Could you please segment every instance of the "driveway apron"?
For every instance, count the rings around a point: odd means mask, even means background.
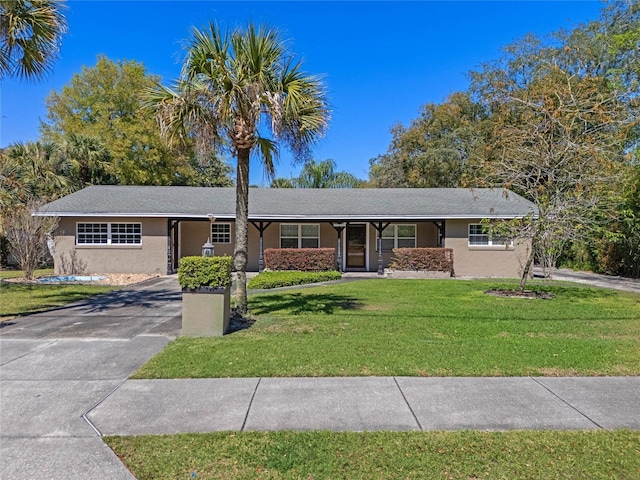
[[[159,278],[34,315],[19,318],[0,329],[0,473],[0,477],[10,479],[80,479],[93,478],[130,479],[135,478],[102,441],[99,434],[85,419],[85,414],[113,392],[143,363],[162,349],[180,330],[180,291],[175,276]]]

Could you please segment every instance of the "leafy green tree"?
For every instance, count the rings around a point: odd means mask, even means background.
[[[8,76],[33,80],[42,79],[50,68],[57,57],[62,36],[67,32],[66,18],[62,12],[64,5],[63,1],[49,0],[0,0],[0,80]]]
[[[198,160],[196,154],[194,153],[186,167],[177,173],[182,178],[177,184],[201,187],[230,187],[234,185],[231,177],[233,170],[227,163],[212,152],[202,160]]]
[[[141,95],[145,89],[153,87],[160,78],[146,74],[145,66],[134,61],[114,62],[101,55],[94,67],[83,67],[60,92],[53,91],[47,98],[47,120],[40,125],[44,140],[73,145],[81,137],[86,144],[91,138],[95,148],[100,143],[106,149],[108,156],[100,154],[101,172],[98,181],[103,182],[108,176],[110,184],[113,176],[117,184],[146,185],[171,185],[178,181],[174,172],[186,167],[190,160],[190,153],[167,148],[160,137],[160,133],[154,118],[142,110]],[[111,163],[111,167],[105,166],[107,161]]]
[[[323,84],[318,77],[308,75],[301,70],[301,64],[288,49],[276,29],[251,26],[225,33],[213,23],[204,30],[194,29],[181,77],[173,87],[160,87],[149,93],[148,102],[156,108],[162,133],[172,144],[189,137],[195,141],[198,151],[205,152],[217,148],[227,149],[237,159],[236,180],[236,231],[234,261],[237,272],[236,302],[240,313],[245,313],[247,309],[246,276],[248,235],[249,160],[252,153],[260,157],[268,174],[273,175],[273,159],[277,155],[278,142],[288,145],[296,158],[308,158],[310,144],[323,134],[327,126],[329,114]]]
[[[445,187],[460,187],[466,182],[469,164],[482,157],[487,135],[487,116],[483,107],[471,99],[468,93],[459,92],[452,95],[442,104],[429,103],[423,106],[420,117],[412,122],[408,128],[398,125],[392,128],[392,141],[387,153],[370,160],[369,178],[372,184],[378,187],[417,187],[422,188]]]
[[[291,180],[292,185],[297,188],[354,188],[359,186],[360,180],[348,172],[344,171],[336,171],[336,163],[332,160],[325,160],[323,161],[312,161],[306,162],[298,177]]]

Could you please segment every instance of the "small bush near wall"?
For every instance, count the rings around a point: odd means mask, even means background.
[[[392,260],[389,268],[394,270],[409,271],[426,271],[449,272],[453,275],[453,250],[446,248],[394,248]]]
[[[267,289],[288,286],[300,285],[327,281],[338,280],[342,277],[339,271],[332,271],[312,272],[290,271],[267,271],[263,272],[251,279],[248,285],[248,289]]]
[[[191,290],[195,290],[206,287],[218,288],[227,287],[231,284],[231,276],[233,261],[230,256],[204,257],[196,256],[181,257],[178,272],[178,280],[182,289]]]
[[[264,253],[265,267],[271,270],[322,271],[336,270],[336,263],[335,250],[331,248],[303,248],[299,249],[291,248],[285,248],[281,249],[265,249]]]

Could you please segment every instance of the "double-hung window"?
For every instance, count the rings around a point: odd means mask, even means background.
[[[141,245],[142,241],[141,228],[141,223],[77,223],[76,242],[77,245]]]
[[[468,246],[503,246],[507,245],[510,246],[514,244],[511,240],[493,234],[490,230],[486,231],[481,224],[469,224],[468,235]]]
[[[416,248],[416,225],[388,225],[382,232],[382,252],[389,252],[396,248]]]
[[[211,226],[211,239],[212,243],[225,244],[231,244],[231,225],[228,223],[212,223]]]
[[[319,224],[280,224],[280,248],[319,248],[320,244],[319,239]]]

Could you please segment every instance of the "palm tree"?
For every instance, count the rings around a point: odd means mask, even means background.
[[[13,76],[23,79],[41,79],[50,68],[57,55],[62,37],[67,31],[66,20],[62,12],[64,5],[63,1],[53,0],[0,0],[0,80],[6,76]]]
[[[214,148],[225,148],[237,159],[236,182],[236,223],[234,261],[237,277],[236,301],[240,314],[247,311],[246,279],[248,228],[249,164],[252,153],[262,159],[267,175],[273,176],[273,162],[278,154],[279,141],[288,146],[296,159],[307,159],[310,145],[325,132],[330,117],[323,83],[319,77],[306,74],[301,69],[301,64],[288,49],[276,29],[252,26],[224,33],[216,24],[210,23],[205,30],[194,29],[180,78],[172,88],[160,86],[147,94],[147,103],[155,108],[162,135],[171,143],[193,137],[201,154]]]
[[[270,184],[270,188],[295,188],[291,179],[282,177],[272,179]]]
[[[293,186],[300,188],[354,188],[360,186],[360,180],[351,174],[345,171],[335,171],[336,163],[332,160],[325,160],[319,162],[311,161],[306,163],[297,178],[292,179]]]
[[[0,183],[3,187],[3,195],[0,195],[0,208],[11,207],[17,204],[25,204],[31,201],[51,201],[71,191],[69,181],[65,174],[68,169],[66,161],[60,154],[60,147],[54,143],[30,142],[24,143],[18,142],[6,148],[0,156]]]

